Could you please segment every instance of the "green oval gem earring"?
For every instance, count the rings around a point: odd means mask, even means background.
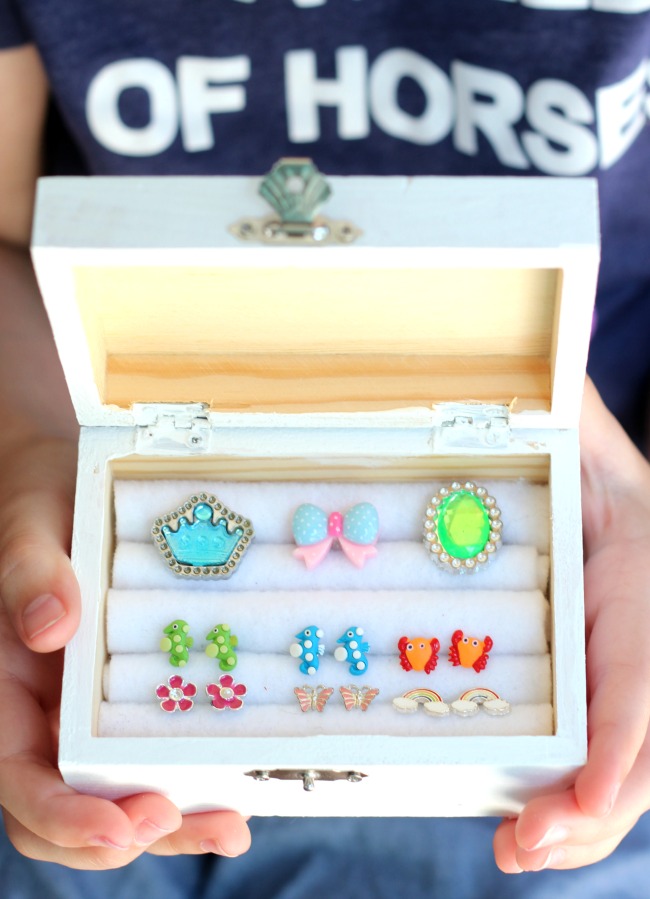
[[[433,559],[453,572],[472,572],[487,562],[500,545],[502,529],[501,513],[496,504],[495,498],[489,495],[487,489],[468,481],[463,484],[454,481],[449,487],[443,487],[431,499],[427,508],[424,521],[424,543]]]

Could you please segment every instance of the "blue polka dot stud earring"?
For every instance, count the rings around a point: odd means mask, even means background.
[[[363,628],[359,627],[350,627],[337,641],[338,645],[334,652],[334,656],[337,661],[350,662],[349,669],[350,674],[357,676],[364,674],[367,670],[368,666],[368,660],[366,654],[370,649],[370,644],[362,640],[364,633]]]
[[[378,539],[379,527],[378,515],[375,507],[370,502],[355,504],[344,515],[336,511],[328,516],[320,507],[307,503],[300,505],[294,514],[292,528],[297,548],[294,552],[294,556],[304,561],[308,571],[316,568],[328,554],[333,545],[338,544],[346,557],[356,568],[363,568],[367,560],[373,558],[377,553],[376,544]]]
[[[324,644],[322,643],[323,631],[315,625],[310,625],[299,633],[295,635],[297,642],[292,643],[288,649],[292,657],[302,660],[300,666],[300,670],[303,674],[314,675],[318,670],[320,657],[324,652]]]

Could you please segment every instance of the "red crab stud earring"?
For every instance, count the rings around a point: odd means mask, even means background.
[[[428,674],[435,669],[438,661],[438,652],[441,644],[437,638],[413,637],[402,636],[398,642],[398,648],[400,652],[400,664],[405,671],[423,671]]]
[[[488,652],[493,648],[493,640],[488,635],[482,640],[472,636],[464,636],[463,630],[456,630],[452,636],[448,659],[453,666],[471,667],[478,673],[485,669],[489,658]]]

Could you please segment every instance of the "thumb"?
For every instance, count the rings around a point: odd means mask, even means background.
[[[79,589],[68,555],[70,541],[76,464],[74,447],[65,440],[52,440],[31,441],[23,446],[13,446],[10,457],[6,457],[0,471],[0,508],[2,512],[2,526],[0,530],[0,599],[18,635],[29,648],[38,652],[49,652],[60,648],[68,642],[78,627],[80,608]]]

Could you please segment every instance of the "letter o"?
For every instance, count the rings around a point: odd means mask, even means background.
[[[373,119],[386,133],[420,145],[434,144],[447,136],[453,124],[454,104],[451,84],[442,70],[425,57],[407,49],[398,48],[384,52],[379,56],[372,66],[370,74],[370,102]],[[406,112],[398,105],[397,96],[400,81],[408,76],[417,83],[425,94],[426,105],[424,110],[418,117]]]
[[[156,155],[166,150],[173,143],[178,131],[178,103],[174,77],[165,65],[156,60],[143,58],[118,61],[107,65],[97,73],[90,83],[86,99],[86,115],[89,128],[95,139],[108,150],[123,155],[136,157]],[[131,88],[142,88],[148,93],[150,104],[150,120],[146,125],[136,128],[126,125],[120,116],[119,101],[122,92]]]

